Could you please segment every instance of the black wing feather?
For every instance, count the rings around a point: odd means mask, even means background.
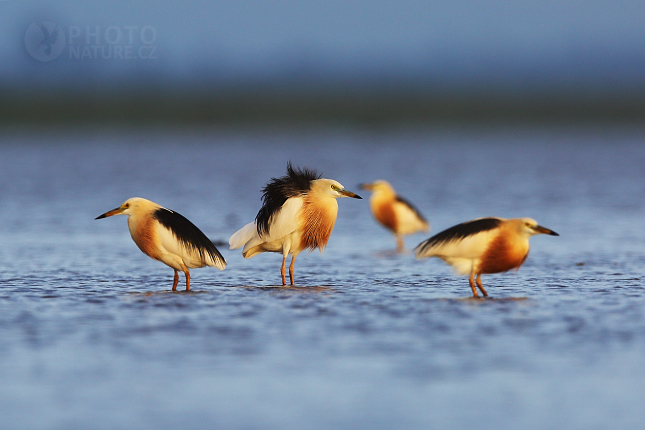
[[[459,224],[445,230],[433,236],[420,244],[416,249],[417,254],[424,252],[427,249],[439,244],[461,239],[481,232],[491,230],[498,227],[502,221],[501,219],[489,217],[491,218],[483,218],[470,221]]]
[[[263,189],[263,195],[262,197],[263,205],[256,216],[257,233],[261,236],[269,232],[270,221],[273,215],[277,213],[282,207],[288,198],[304,195],[310,190],[311,185],[311,181],[322,178],[321,174],[314,170],[293,168],[291,162],[287,163],[287,174],[279,178],[272,178]]]
[[[418,218],[427,224],[427,220],[425,218],[413,204],[407,200],[402,197],[397,195],[395,200],[405,205],[415,212]]]
[[[164,227],[168,228],[184,247],[198,253],[202,259],[208,254],[213,260],[226,264],[225,260],[213,243],[203,232],[190,221],[178,213],[165,208],[159,208],[154,212],[153,217],[161,223]]]

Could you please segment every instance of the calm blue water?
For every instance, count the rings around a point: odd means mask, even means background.
[[[487,129],[271,129],[141,130],[135,129],[5,130],[0,137],[0,280],[0,412],[3,429],[171,428],[300,429],[354,429],[361,428],[636,429],[645,427],[645,367],[641,364],[645,355],[645,128],[503,128]],[[222,241],[255,216],[260,204],[260,189],[270,177],[283,175],[287,161],[317,169],[356,192],[358,183],[386,178],[431,220],[432,234],[459,222],[482,216],[533,217],[561,237],[534,236],[530,258],[518,272],[483,277],[492,300],[471,301],[467,278],[457,277],[439,260],[416,261],[411,254],[393,255],[394,239],[371,219],[367,200],[340,199],[338,221],[325,253],[301,254],[296,263],[296,288],[278,288],[280,255],[267,253],[245,261],[238,252],[219,246],[229,265],[226,270],[193,269],[191,293],[170,293],[173,270],[144,256],[129,238],[125,216],[95,221],[95,217],[134,196],[145,197],[184,214],[214,240]],[[416,235],[405,241],[409,250],[429,235]]]

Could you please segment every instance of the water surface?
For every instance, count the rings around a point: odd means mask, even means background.
[[[499,128],[489,129],[255,129],[145,130],[133,129],[4,131],[0,149],[0,257],[0,409],[4,428],[129,428],[133,429],[210,428],[354,429],[359,428],[535,428],[642,428],[645,418],[642,398],[645,393],[645,306],[644,277],[645,130],[636,128]],[[270,177],[282,175],[289,159],[296,165],[315,168],[356,192],[358,183],[386,178],[429,218],[434,233],[462,221],[482,216],[531,217],[562,235],[532,237],[530,257],[520,271],[483,277],[491,299],[472,300],[466,277],[456,277],[444,262],[394,254],[395,240],[370,218],[368,200],[340,199],[338,221],[325,252],[301,253],[296,262],[296,288],[278,288],[280,255],[266,253],[245,261],[238,252],[218,246],[228,262],[227,270],[193,269],[191,293],[171,292],[173,270],[141,254],[128,235],[125,216],[95,221],[94,217],[137,195],[183,213],[215,241],[222,241],[255,216],[260,204],[260,189]],[[428,236],[407,237],[408,250]]]

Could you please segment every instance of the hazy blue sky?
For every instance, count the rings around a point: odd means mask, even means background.
[[[463,81],[507,79],[519,84],[534,78],[576,80],[631,86],[645,83],[645,1],[596,0],[556,1],[415,1],[352,0],[268,1],[249,0],[233,1],[87,1],[35,2],[19,0],[0,0],[0,83],[34,82],[50,79],[67,81],[82,77],[120,81],[144,75],[180,82],[196,79],[287,79],[304,75],[323,80],[359,79],[364,76],[452,78]],[[24,42],[32,23],[54,23],[66,37],[66,45],[57,40],[63,52],[49,62],[33,58]],[[154,58],[124,58],[128,45],[132,53]],[[32,27],[33,37],[41,33],[38,27]],[[32,49],[45,49],[42,44]],[[94,34],[98,25],[98,39]]]

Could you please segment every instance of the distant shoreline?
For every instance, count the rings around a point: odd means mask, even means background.
[[[167,91],[127,89],[115,91],[85,91],[71,92],[67,89],[29,92],[0,89],[0,124],[37,123],[119,123],[127,124],[182,123],[214,124],[245,123],[342,123],[374,125],[396,123],[459,122],[552,122],[559,123],[582,122],[637,122],[645,120],[645,92],[638,91],[627,94],[587,94],[580,92],[548,92],[541,94],[508,95],[493,92],[427,93],[416,93],[412,90],[371,92],[333,90],[316,92],[256,90],[208,91],[197,89]]]

